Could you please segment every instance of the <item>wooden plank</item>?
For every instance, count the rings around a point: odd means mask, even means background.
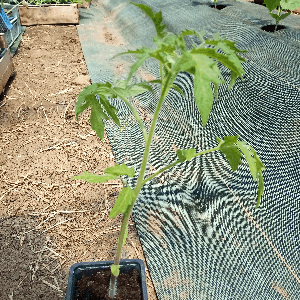
[[[13,62],[11,56],[11,54],[9,48],[8,48],[6,53],[0,60],[0,94],[2,93],[4,89],[7,82],[12,74],[14,70]]]
[[[79,15],[78,4],[77,3],[73,4],[68,4],[46,5],[48,4],[38,6],[36,5],[25,5],[19,6],[19,11],[20,21],[22,26],[36,25],[57,24],[79,24]]]

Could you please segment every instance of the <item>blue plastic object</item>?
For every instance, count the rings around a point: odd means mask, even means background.
[[[9,30],[13,28],[13,26],[10,21],[10,20],[6,14],[1,6],[0,7],[0,32],[7,32],[5,31]]]
[[[99,261],[97,262],[86,262],[76,263],[71,266],[69,274],[66,296],[65,300],[74,300],[76,296],[76,287],[77,281],[81,279],[83,275],[90,276],[96,273],[101,270],[110,270],[110,266],[115,262],[113,261]],[[142,292],[143,293],[142,298],[144,300],[148,300],[146,280],[145,267],[144,262],[139,259],[125,259],[120,261],[120,273],[127,273],[135,269],[139,272],[140,280],[141,280]]]

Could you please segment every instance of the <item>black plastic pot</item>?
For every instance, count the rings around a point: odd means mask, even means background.
[[[66,300],[74,300],[77,292],[76,289],[77,282],[84,276],[91,276],[102,270],[110,270],[110,266],[115,262],[111,261],[100,261],[98,262],[88,262],[76,263],[71,266],[69,274],[67,290],[66,295]],[[148,300],[146,281],[145,266],[143,261],[139,259],[126,259],[120,261],[120,274],[127,273],[135,269],[138,271],[141,282],[142,294],[142,300]]]

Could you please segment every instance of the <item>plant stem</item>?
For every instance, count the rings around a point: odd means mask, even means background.
[[[142,182],[142,186],[143,185],[148,181],[152,179],[161,173],[181,162],[179,159],[178,160],[171,164],[165,167],[158,171],[154,174],[147,178]],[[218,150],[219,150],[219,146],[217,147],[215,147],[215,148],[203,151],[196,154],[195,157],[201,155]]]
[[[147,143],[148,139],[148,135],[145,127],[140,117],[137,113],[133,106],[130,103],[127,99],[123,97],[118,93],[114,90],[112,89],[116,94],[116,95],[120,97],[130,109],[138,122],[140,126],[144,136],[145,143]]]
[[[170,82],[174,74],[170,71],[165,81],[162,78],[162,83],[163,89],[157,106],[155,111],[150,130],[149,135],[146,142],[143,159],[139,175],[136,186],[134,190],[135,197],[132,203],[127,210],[123,215],[123,219],[118,241],[118,246],[117,251],[114,262],[114,265],[118,266],[120,261],[121,251],[122,246],[124,238],[125,232],[130,215],[130,213],[142,187],[145,172],[151,145],[152,139],[154,133],[156,122],[158,118],[159,113],[165,97],[169,90],[171,85]],[[114,298],[117,288],[117,278],[111,273],[110,283],[109,296],[113,295]],[[141,118],[137,115],[138,116],[137,120]],[[128,102],[126,99],[125,103]],[[132,106],[133,111],[135,111],[133,108]]]
[[[123,214],[123,219],[119,236],[117,252],[114,261],[114,265],[119,265],[120,261],[121,252],[123,240],[124,239],[125,231],[130,215],[130,213],[131,209],[129,210],[127,210],[127,212]],[[116,295],[117,289],[117,276],[115,276],[111,273],[109,289],[109,297],[112,298]]]
[[[110,298],[114,298],[116,294],[117,290],[117,277],[115,276],[111,273],[110,281],[109,286],[109,296]]]
[[[158,118],[159,113],[165,97],[169,90],[171,85],[170,82],[173,76],[173,72],[170,72],[165,80],[165,83],[163,84],[163,88],[160,99],[159,101],[156,109],[154,115],[151,125],[148,140],[145,147],[144,155],[142,163],[141,168],[136,186],[134,190],[137,199],[137,197],[143,184],[142,184],[144,177],[145,172],[151,145],[153,135],[155,130],[156,122]],[[162,78],[162,82],[164,81]]]
[[[279,17],[282,10],[281,6],[279,6],[278,9],[278,15]],[[277,29],[277,28],[279,21],[276,20],[275,32]]]

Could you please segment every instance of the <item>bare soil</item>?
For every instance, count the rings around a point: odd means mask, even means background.
[[[90,184],[82,180],[71,180],[71,178],[85,171],[100,175],[104,174],[104,170],[116,164],[107,136],[102,142],[91,128],[89,120],[90,109],[81,114],[77,123],[74,111],[78,95],[86,85],[91,84],[79,39],[76,26],[41,25],[27,27],[19,47],[13,59],[15,73],[8,82],[4,91],[0,96],[0,238],[1,280],[0,299],[29,300],[42,299],[49,300],[64,299],[66,292],[69,267],[77,262],[114,260],[122,215],[110,220],[109,213],[122,187],[122,180],[115,180],[105,183]],[[140,258],[145,262],[146,268],[148,296],[150,300],[157,299],[134,222],[133,216],[130,217],[127,242],[122,253],[122,258]]]

